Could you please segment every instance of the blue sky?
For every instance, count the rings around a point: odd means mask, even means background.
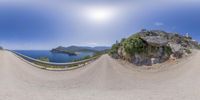
[[[50,1],[42,0],[32,0],[28,1],[20,0],[2,0],[0,3],[0,45],[6,48],[11,49],[50,49],[56,47],[60,45],[65,46],[73,45],[88,46],[111,46],[116,40],[120,40],[122,38],[127,37],[134,33],[139,31],[144,28],[147,29],[159,29],[164,30],[170,32],[177,32],[182,34],[189,33],[195,40],[200,41],[200,27],[199,29],[200,23],[200,3],[196,0],[190,0],[174,1],[170,0],[166,1],[156,0],[148,0],[148,2],[143,0],[125,0],[121,1],[115,0],[73,0],[75,1],[55,0]]]

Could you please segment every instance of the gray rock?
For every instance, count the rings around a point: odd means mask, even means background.
[[[160,36],[148,36],[144,37],[140,37],[150,45],[155,46],[159,46],[157,47],[162,46],[168,45],[166,44],[168,43],[167,39],[164,38]]]
[[[174,42],[170,42],[168,43],[173,53],[183,50],[183,48],[180,44],[172,43]]]
[[[125,59],[131,61],[131,59],[130,55],[128,55],[125,51],[123,47],[121,47],[118,49],[118,53],[119,57],[125,60]]]
[[[160,63],[160,62],[159,58],[151,58],[151,64],[155,64]]]
[[[134,57],[131,58],[133,58],[131,62],[137,65],[152,65],[151,59],[147,56],[143,54],[135,54]]]
[[[171,48],[173,53],[173,57],[178,58],[182,58],[182,55],[183,57],[185,47],[181,46],[181,44],[178,44],[170,42],[169,45]]]
[[[176,51],[178,52],[174,52],[173,55],[175,58],[182,58],[182,57],[184,53],[181,51]]]

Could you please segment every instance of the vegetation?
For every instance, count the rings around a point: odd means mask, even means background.
[[[61,53],[65,53],[71,55],[77,55],[75,52],[64,50],[65,51],[61,51]]]
[[[51,52],[62,53],[68,54],[71,55],[77,55],[76,52],[92,52],[96,54],[97,53],[101,53],[106,51],[111,48],[102,46],[94,47],[89,47],[77,46],[73,46],[65,47],[59,46],[59,47],[52,49]]]
[[[74,62],[77,61],[86,60],[87,59],[100,57],[100,56],[109,52],[109,50],[102,50],[104,51],[100,51],[95,53],[91,56],[89,56],[89,55],[84,57],[80,59],[73,60]]]
[[[38,60],[45,61],[45,62],[49,62],[49,58],[47,57],[42,57],[38,58]]]
[[[164,46],[163,49],[164,47],[164,53],[168,54],[169,55],[173,54],[172,53],[172,49],[168,46]]]
[[[128,54],[133,55],[136,53],[139,53],[146,52],[147,48],[147,45],[140,37],[136,36],[131,36],[131,37],[125,40],[122,44],[125,50]]]
[[[190,49],[185,49],[185,50],[187,54],[191,54],[192,53]]]
[[[110,48],[109,54],[113,55],[116,54],[117,54],[118,48],[119,50],[120,45],[117,40],[116,43],[112,45],[111,50]]]
[[[198,46],[198,49],[200,49],[200,43]]]
[[[37,62],[32,62],[35,63],[37,65],[43,66],[45,68],[43,69],[50,68],[65,68],[65,66],[62,66],[50,65]]]
[[[197,48],[197,46],[200,50],[200,46],[197,41],[192,40],[192,37],[184,36],[180,35],[177,33],[168,33],[163,31],[157,30],[152,30],[148,31],[144,29],[143,30],[132,35],[126,39],[122,39],[120,43],[116,42],[117,43],[113,44],[111,49],[109,53],[112,57],[118,59],[122,59],[128,61],[137,65],[151,65],[156,63],[160,63],[165,61],[169,59],[171,55],[178,59],[179,58],[180,58],[187,53],[188,54],[192,53],[191,52],[189,48]],[[184,51],[185,49],[185,53]],[[153,63],[152,61],[153,59]]]

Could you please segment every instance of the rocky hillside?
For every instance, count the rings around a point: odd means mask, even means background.
[[[113,44],[111,51],[110,49],[110,54],[113,58],[117,58],[126,60],[137,65],[150,65],[167,61],[169,59],[177,59],[186,56],[191,53],[190,49],[197,48],[199,47],[198,42],[194,41],[191,37],[187,36],[183,36],[177,33],[169,33],[164,31],[156,30],[146,30],[144,29],[139,32],[135,34],[134,34],[126,39],[123,39],[119,42],[115,42],[117,43]]]
[[[78,52],[98,52],[110,49],[110,47],[106,47],[102,46],[93,47],[79,46],[74,46],[64,47],[60,46],[51,50],[58,51],[65,51]]]
[[[70,55],[77,55],[76,52],[68,50],[64,47],[60,46],[56,48],[54,48],[50,51],[56,53],[62,53]]]
[[[0,50],[3,50],[3,47],[0,46]]]

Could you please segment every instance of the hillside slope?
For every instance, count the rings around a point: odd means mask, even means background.
[[[106,50],[111,48],[109,47],[100,46],[96,47],[92,47],[80,46],[74,46],[64,47],[60,46],[51,50],[58,51],[65,51],[78,52],[98,52]]]
[[[121,41],[116,43],[113,45],[111,50],[110,53],[113,58],[118,58],[126,60],[137,65],[150,65],[167,61],[169,59],[177,59],[186,56],[191,53],[190,49],[196,49],[199,47],[198,42],[194,41],[192,38],[192,37],[187,36],[183,36],[177,33],[168,33],[164,31],[156,30],[142,30],[139,32],[134,34],[126,39],[122,39]]]

